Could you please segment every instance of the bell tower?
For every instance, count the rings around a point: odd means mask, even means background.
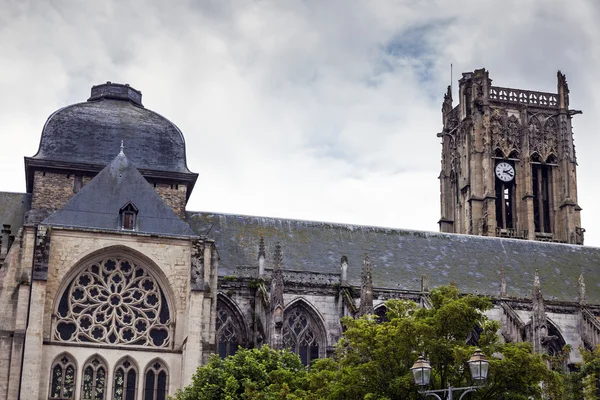
[[[576,160],[571,121],[573,116],[582,112],[569,109],[569,91],[565,76],[559,70],[557,93],[547,93],[494,86],[485,68],[463,74],[459,82],[459,104],[454,108],[450,86],[444,97],[442,108],[443,131],[437,135],[442,139],[442,157],[440,178],[441,196],[441,216],[439,223],[441,232],[468,234],[579,244],[583,244],[583,230],[580,220],[580,208],[577,202]]]

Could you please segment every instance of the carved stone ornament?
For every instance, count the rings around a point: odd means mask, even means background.
[[[522,128],[519,120],[515,115],[508,116],[508,113],[504,110],[494,109],[490,118],[490,129],[492,140],[492,148],[501,150],[505,157],[507,157],[514,151],[521,152],[521,144]]]
[[[190,286],[192,291],[200,291],[204,290],[204,243],[200,240],[197,239],[193,241],[191,258],[190,281]]]
[[[47,280],[48,272],[48,267],[50,248],[50,237],[51,229],[47,226],[40,225],[37,227],[34,251],[33,264],[33,280]]]
[[[59,302],[53,340],[61,342],[82,342],[115,345],[132,345],[165,348],[171,344],[170,319],[170,312],[164,295],[156,279],[149,273],[145,267],[125,258],[110,257],[93,262],[76,275],[64,292]]]
[[[544,145],[543,149],[544,153],[544,159],[546,159],[552,155],[557,156],[558,152],[559,137],[558,132],[558,127],[556,121],[552,116],[546,119],[544,126]]]
[[[529,131],[529,145],[530,155],[536,153],[543,158],[543,135],[542,126],[540,121],[537,116],[532,116],[529,120],[528,133]]]
[[[552,156],[557,157],[559,156],[560,142],[558,125],[554,117],[550,116],[547,117],[539,114],[530,117],[528,130],[529,134],[529,143],[530,155],[537,153],[540,157],[542,161],[546,162]]]

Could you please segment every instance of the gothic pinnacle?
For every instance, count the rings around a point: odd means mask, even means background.
[[[282,257],[281,247],[278,241],[275,248],[274,259],[274,268],[277,269],[281,269],[282,267],[283,262]]]
[[[587,299],[586,290],[583,273],[581,273],[578,280],[579,298],[579,304],[584,307],[587,303]]]
[[[506,282],[505,270],[504,265],[501,270],[501,274],[500,291],[500,297],[507,297]]]
[[[262,235],[260,238],[258,255],[259,259],[262,255],[263,259],[266,256],[265,249],[264,237]]]

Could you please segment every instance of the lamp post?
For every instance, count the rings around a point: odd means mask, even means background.
[[[456,388],[451,386],[446,389],[431,390],[427,391],[425,390],[418,392],[422,395],[435,397],[439,400],[443,399],[436,393],[448,393],[448,400],[452,400],[454,391],[464,391],[458,399],[461,400],[468,393],[476,391],[479,388],[483,387],[483,383],[487,377],[489,364],[485,355],[477,348],[467,363],[469,367],[474,386]],[[424,357],[420,356],[411,369],[414,378],[415,384],[423,388],[429,384],[431,375],[432,368]]]

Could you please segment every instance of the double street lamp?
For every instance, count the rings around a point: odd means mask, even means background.
[[[437,398],[439,400],[443,400],[436,393],[448,393],[448,400],[452,400],[454,391],[464,391],[458,400],[462,399],[468,393],[473,392],[482,387],[483,382],[487,379],[489,362],[480,349],[477,348],[467,363],[469,367],[474,386],[455,388],[450,386],[446,389],[424,391],[420,391],[419,393]],[[432,368],[424,357],[420,356],[411,369],[414,378],[415,384],[423,388],[429,385]]]

